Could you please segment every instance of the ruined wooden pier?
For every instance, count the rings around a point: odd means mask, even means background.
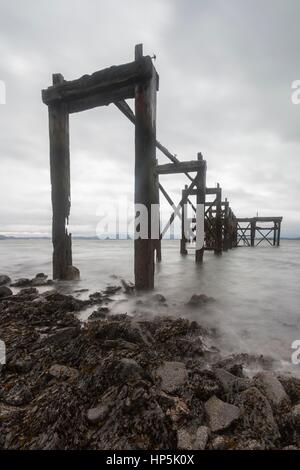
[[[134,241],[134,265],[135,285],[137,289],[152,289],[154,285],[154,274],[155,254],[157,262],[161,261],[161,241],[177,216],[182,220],[180,251],[182,255],[187,255],[189,242],[203,239],[203,243],[195,251],[195,262],[202,263],[205,250],[212,250],[218,255],[227,250],[242,244],[254,246],[255,234],[259,233],[262,237],[257,244],[264,240],[270,242],[268,235],[273,231],[273,245],[279,246],[282,217],[241,219],[236,218],[226,198],[222,202],[222,190],[219,183],[215,189],[206,187],[207,164],[200,151],[195,160],[181,161],[156,139],[156,103],[159,86],[159,77],[150,56],[144,56],[142,44],[138,44],[135,48],[135,57],[133,62],[107,68],[68,82],[61,74],[54,74],[52,85],[42,91],[42,100],[48,106],[50,150],[51,190],[53,215],[52,224],[53,258],[53,278],[64,280],[79,277],[79,271],[73,266],[72,255],[72,239],[67,227],[69,219],[71,203],[70,182],[69,115],[97,107],[113,104],[135,125],[135,185],[134,189],[135,215],[137,221],[140,214],[139,206],[147,209],[147,236],[138,235]],[[171,198],[158,179],[161,174],[185,174],[189,182],[182,191],[182,198],[176,207]],[[153,207],[157,207],[156,218],[160,219],[159,210],[159,198],[160,192],[174,209],[166,225],[153,236]],[[190,220],[190,240],[187,239],[185,225],[187,204],[193,211],[193,216]],[[156,149],[163,153],[172,163],[159,165],[157,160]],[[267,222],[266,218],[274,224],[270,231],[266,234],[263,227],[257,225],[257,222]],[[134,112],[128,104],[127,99],[134,99]],[[191,196],[196,196],[196,206],[191,201]],[[243,222],[247,222],[247,227],[242,227]],[[250,242],[247,234],[250,229]]]

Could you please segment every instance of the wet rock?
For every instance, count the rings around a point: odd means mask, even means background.
[[[228,443],[228,439],[225,438],[227,437],[221,436],[216,436],[212,441],[210,447],[213,450],[227,450],[229,447]]]
[[[5,284],[10,284],[11,282],[11,280],[9,276],[5,275],[0,275],[0,286],[7,285]]]
[[[218,396],[222,396],[223,392],[223,388],[221,382],[217,378],[213,371],[207,370],[201,370],[195,369],[197,370],[192,371],[190,375],[190,380],[195,396],[202,401],[206,401],[214,395]]]
[[[116,294],[120,289],[121,291],[121,286],[107,286],[105,290],[103,291],[104,295],[112,295]]]
[[[98,423],[102,421],[106,418],[109,413],[109,408],[107,405],[103,405],[99,404],[97,407],[89,409],[87,412],[87,418],[89,422],[93,424]]]
[[[228,428],[232,423],[238,419],[240,415],[240,411],[237,406],[226,403],[214,396],[209,399],[205,404],[205,409],[208,419],[211,430],[215,432]]]
[[[49,375],[57,379],[68,380],[73,380],[73,381],[77,379],[79,375],[79,373],[77,369],[63,365],[55,364],[50,367],[49,371]]]
[[[13,283],[10,285],[13,287],[27,287],[31,286],[31,280],[27,278],[21,278],[19,279],[18,279]]]
[[[170,361],[165,361],[156,371],[157,376],[161,379],[161,388],[166,392],[172,393],[176,391],[179,387],[183,386],[186,381],[188,377],[187,371],[184,363],[180,362]]]
[[[209,297],[204,294],[193,294],[189,301],[188,300],[187,305],[192,306],[197,306],[202,305],[209,302],[214,300],[213,298]]]
[[[6,286],[0,286],[0,299],[7,297],[9,297],[13,295],[13,294],[10,288]]]
[[[241,433],[249,438],[264,442],[268,448],[272,447],[279,437],[279,432],[277,424],[275,421],[270,403],[264,395],[255,387],[251,387],[237,395],[234,402],[241,409],[241,414],[239,428]]]
[[[107,307],[101,307],[99,308],[93,312],[91,314],[88,318],[89,320],[102,319],[106,318],[107,315],[109,311],[109,308]]]
[[[25,405],[29,403],[33,398],[33,396],[30,390],[25,384],[21,383],[16,383],[9,391],[6,396],[5,399],[6,404],[16,406]]]
[[[191,426],[187,427],[183,427],[177,430],[177,445],[178,449],[187,450],[204,450],[208,441],[209,431],[208,427],[205,426],[201,426],[195,429],[194,427]]]
[[[237,392],[242,391],[251,386],[251,382],[249,379],[245,379],[237,377],[229,372],[225,371],[227,370],[217,368],[214,371],[217,378],[221,383],[225,392],[225,393],[232,394]]]
[[[157,293],[158,294],[154,294],[152,297],[152,299],[156,302],[160,303],[164,303],[166,302],[166,298],[161,294]]]
[[[31,285],[36,287],[41,286],[47,285],[47,280],[48,276],[43,273],[38,273],[35,278],[34,277],[31,281]]]
[[[292,403],[292,404],[296,404],[299,402],[300,396],[300,379],[295,377],[289,376],[278,376],[278,379],[283,386],[290,399]]]
[[[61,328],[57,329],[54,333],[50,334],[42,340],[46,343],[60,346],[66,345],[70,340],[74,338],[79,334],[80,328],[81,327],[64,327],[66,328]]]
[[[69,281],[76,280],[80,280],[80,272],[78,268],[74,266],[68,266],[67,273],[65,279]]]
[[[297,404],[292,408],[291,413],[292,419],[294,423],[296,428],[298,428],[299,431],[300,429],[300,404]]]
[[[123,279],[121,279],[121,282],[124,289],[124,293],[129,294],[133,294],[135,287],[135,285],[131,282],[126,281]]]
[[[268,371],[264,371],[257,374],[254,378],[254,384],[267,398],[272,405],[277,406],[281,405],[285,400],[285,402],[289,400],[288,396],[279,380],[277,378],[274,373]]]
[[[235,447],[235,450],[265,450],[265,446],[260,442],[254,439],[249,439],[243,441],[243,440],[238,442]]]

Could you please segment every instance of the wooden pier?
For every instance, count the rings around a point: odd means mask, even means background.
[[[54,74],[51,86],[42,91],[42,100],[48,106],[49,122],[51,190],[53,215],[52,224],[53,258],[53,278],[62,280],[71,279],[79,275],[79,271],[72,265],[72,238],[67,229],[71,204],[70,181],[69,124],[69,115],[97,107],[113,104],[135,125],[135,175],[134,198],[137,219],[139,215],[138,206],[143,205],[147,210],[147,237],[138,236],[134,241],[134,267],[135,285],[137,289],[152,289],[154,285],[154,263],[162,260],[161,241],[177,216],[181,219],[180,253],[184,255],[188,254],[189,242],[194,242],[203,238],[203,242],[195,251],[195,262],[202,263],[205,250],[213,250],[217,256],[234,247],[245,245],[254,247],[257,233],[262,237],[256,242],[257,246],[264,240],[274,246],[279,246],[282,217],[271,217],[237,218],[234,213],[227,199],[222,200],[222,189],[219,184],[214,188],[206,187],[207,164],[200,152],[194,160],[181,161],[156,139],[156,104],[159,87],[159,77],[150,56],[143,56],[143,46],[139,43],[135,48],[135,56],[133,62],[107,68],[68,82],[61,74]],[[160,175],[185,174],[189,181],[182,191],[181,199],[177,207],[159,180]],[[158,236],[153,237],[151,212],[154,205],[159,208],[160,193],[166,198],[173,211],[166,225],[159,228]],[[192,208],[193,216],[190,220],[190,240],[187,239],[185,226],[187,205]],[[156,149],[171,161],[167,164],[158,164]],[[127,99],[134,99],[134,112],[128,104]],[[266,222],[274,224],[267,228],[257,224]],[[192,196],[196,198],[195,204],[191,201]]]

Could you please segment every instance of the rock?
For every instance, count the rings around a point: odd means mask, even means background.
[[[265,446],[260,442],[254,439],[247,439],[249,440],[240,441],[236,444],[235,449],[236,450],[265,450]]]
[[[279,381],[280,381],[293,404],[297,404],[299,402],[300,392],[300,379],[296,377],[288,376],[278,376]]]
[[[295,450],[297,451],[300,449],[296,446],[292,445],[289,445],[284,447],[283,446],[282,450],[295,451]]]
[[[179,387],[183,386],[186,381],[188,377],[187,371],[184,363],[180,362],[170,361],[165,361],[156,371],[156,373],[161,380],[161,387],[165,392],[170,393],[175,392]]]
[[[227,450],[228,448],[228,444],[227,439],[223,436],[216,436],[212,441],[210,446],[212,450]]]
[[[109,308],[107,307],[101,307],[99,308],[93,312],[91,314],[88,318],[90,320],[100,319],[104,319],[107,315],[108,311],[109,313]]]
[[[135,287],[133,283],[129,281],[130,282],[123,280],[125,279],[121,279],[121,282],[124,289],[124,292],[127,294],[133,294]]]
[[[234,403],[240,408],[241,412],[239,423],[239,429],[246,437],[254,439],[260,442],[263,441],[267,448],[272,447],[279,436],[279,430],[274,418],[271,406],[266,397],[255,387],[251,387],[236,396]]]
[[[121,288],[121,286],[107,286],[105,290],[103,291],[104,295],[113,295],[118,292]]]
[[[94,424],[102,421],[106,418],[109,413],[109,408],[107,405],[103,405],[99,404],[97,407],[89,409],[87,412],[87,418],[90,423]]]
[[[63,365],[55,364],[50,367],[49,371],[49,375],[55,378],[60,379],[67,380],[65,379],[75,380],[78,378],[79,374],[78,370],[74,368]]]
[[[226,403],[219,399],[215,396],[212,396],[205,404],[205,409],[208,419],[210,427],[213,432],[219,431],[227,428],[235,421],[239,418],[240,414],[240,410],[237,406]]]
[[[79,280],[80,278],[80,272],[78,268],[74,266],[68,266],[67,273],[65,279],[66,280],[70,281],[75,280]]]
[[[19,382],[14,385],[9,391],[6,396],[5,399],[6,404],[16,406],[25,405],[32,401],[33,397],[33,396],[29,388],[24,384]]]
[[[47,280],[48,276],[43,273],[38,273],[35,278],[34,277],[31,281],[31,285],[34,286],[42,286],[47,285]]]
[[[300,429],[300,404],[298,404],[294,406],[291,411],[291,415],[294,423],[296,427]]]
[[[193,294],[189,301],[188,300],[187,305],[194,306],[196,306],[204,304],[215,299],[209,297],[204,294]]]
[[[5,284],[10,284],[11,282],[11,280],[9,276],[5,275],[0,275],[0,286],[7,285]]]
[[[0,286],[0,299],[14,295],[13,294],[13,293],[10,288],[9,288],[6,286]]]
[[[267,398],[271,404],[271,405],[278,406],[285,401],[289,401],[289,398],[282,385],[275,375],[275,374],[269,371],[264,371],[257,374],[254,378],[254,384]]]
[[[226,370],[217,368],[214,372],[217,378],[221,383],[225,392],[226,393],[230,393],[230,394],[242,391],[251,386],[251,382],[250,380],[237,377]]]
[[[18,279],[13,283],[10,285],[13,287],[30,287],[31,285],[31,280],[27,278],[21,278],[19,279]]]
[[[216,377],[215,373],[210,370],[196,370],[191,374],[190,381],[192,384],[195,396],[202,401],[206,401],[214,395],[218,396],[222,396],[223,392],[223,388],[221,383]]]
[[[177,445],[178,449],[185,450],[204,450],[208,441],[209,431],[208,427],[204,426],[201,426],[196,429],[192,427],[183,427],[177,430]]]
[[[166,298],[161,294],[157,293],[158,294],[154,294],[152,297],[152,299],[156,302],[160,303],[164,303],[166,302]]]
[[[117,365],[115,371],[120,381],[125,383],[128,381],[134,380],[138,380],[144,377],[145,377],[145,372],[139,364],[133,359],[126,358],[122,358]]]
[[[54,344],[58,346],[62,346],[68,343],[68,341],[74,338],[79,334],[80,328],[81,327],[65,327],[57,330],[53,333],[42,339],[47,343],[50,344]]]

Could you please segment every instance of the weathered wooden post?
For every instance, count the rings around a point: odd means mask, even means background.
[[[219,183],[217,184],[216,205],[216,236],[214,253],[217,254],[222,254],[222,216],[221,212],[222,192]]]
[[[148,212],[148,236],[145,240],[140,237],[136,238],[134,244],[134,261],[135,285],[137,289],[152,289],[154,286],[154,258],[155,244],[157,240],[152,240],[151,235],[151,208],[152,204],[157,204],[156,177],[155,171],[156,165],[156,108],[157,74],[153,66],[152,76],[137,84],[135,88],[135,116],[136,120],[135,131],[135,193],[134,200],[135,204],[144,205]],[[135,47],[135,61],[143,57],[143,49],[141,43]]]
[[[196,209],[196,245],[197,243],[197,238],[199,243],[199,236],[203,237],[203,246],[195,251],[195,263],[203,263],[204,245],[204,218],[206,195],[206,163],[203,159],[202,153],[201,155],[200,151],[197,155],[198,161],[202,161],[203,165],[197,173],[197,184],[196,189],[197,187],[196,204],[197,204]],[[199,212],[201,209],[201,215]]]
[[[276,246],[277,240],[278,223],[277,222],[275,219],[273,222],[273,246]]]
[[[183,189],[182,192],[182,200],[183,202],[181,206],[181,231],[180,250],[180,254],[183,255],[187,255],[187,251],[186,246],[187,240],[185,234],[185,223],[187,215],[186,206],[186,193],[188,189],[188,185],[185,185],[184,191]]]
[[[250,232],[250,236],[251,246],[253,247],[255,244],[256,225],[256,219],[254,218],[252,218],[250,228],[251,226]]]
[[[230,222],[229,203],[226,197],[225,199],[224,208],[224,234],[223,249],[224,251],[228,251],[229,246],[230,228]]]
[[[60,102],[48,105],[49,119],[50,157],[51,185],[51,193],[53,213],[52,226],[53,256],[53,279],[68,279],[73,277],[72,272],[72,259],[71,234],[68,234],[66,227],[70,212],[70,167],[69,144],[69,114],[65,103]],[[64,79],[61,74],[53,74],[53,85],[57,85],[63,83]]]
[[[280,246],[280,241],[281,225],[281,219],[278,223],[277,234],[277,246]]]

